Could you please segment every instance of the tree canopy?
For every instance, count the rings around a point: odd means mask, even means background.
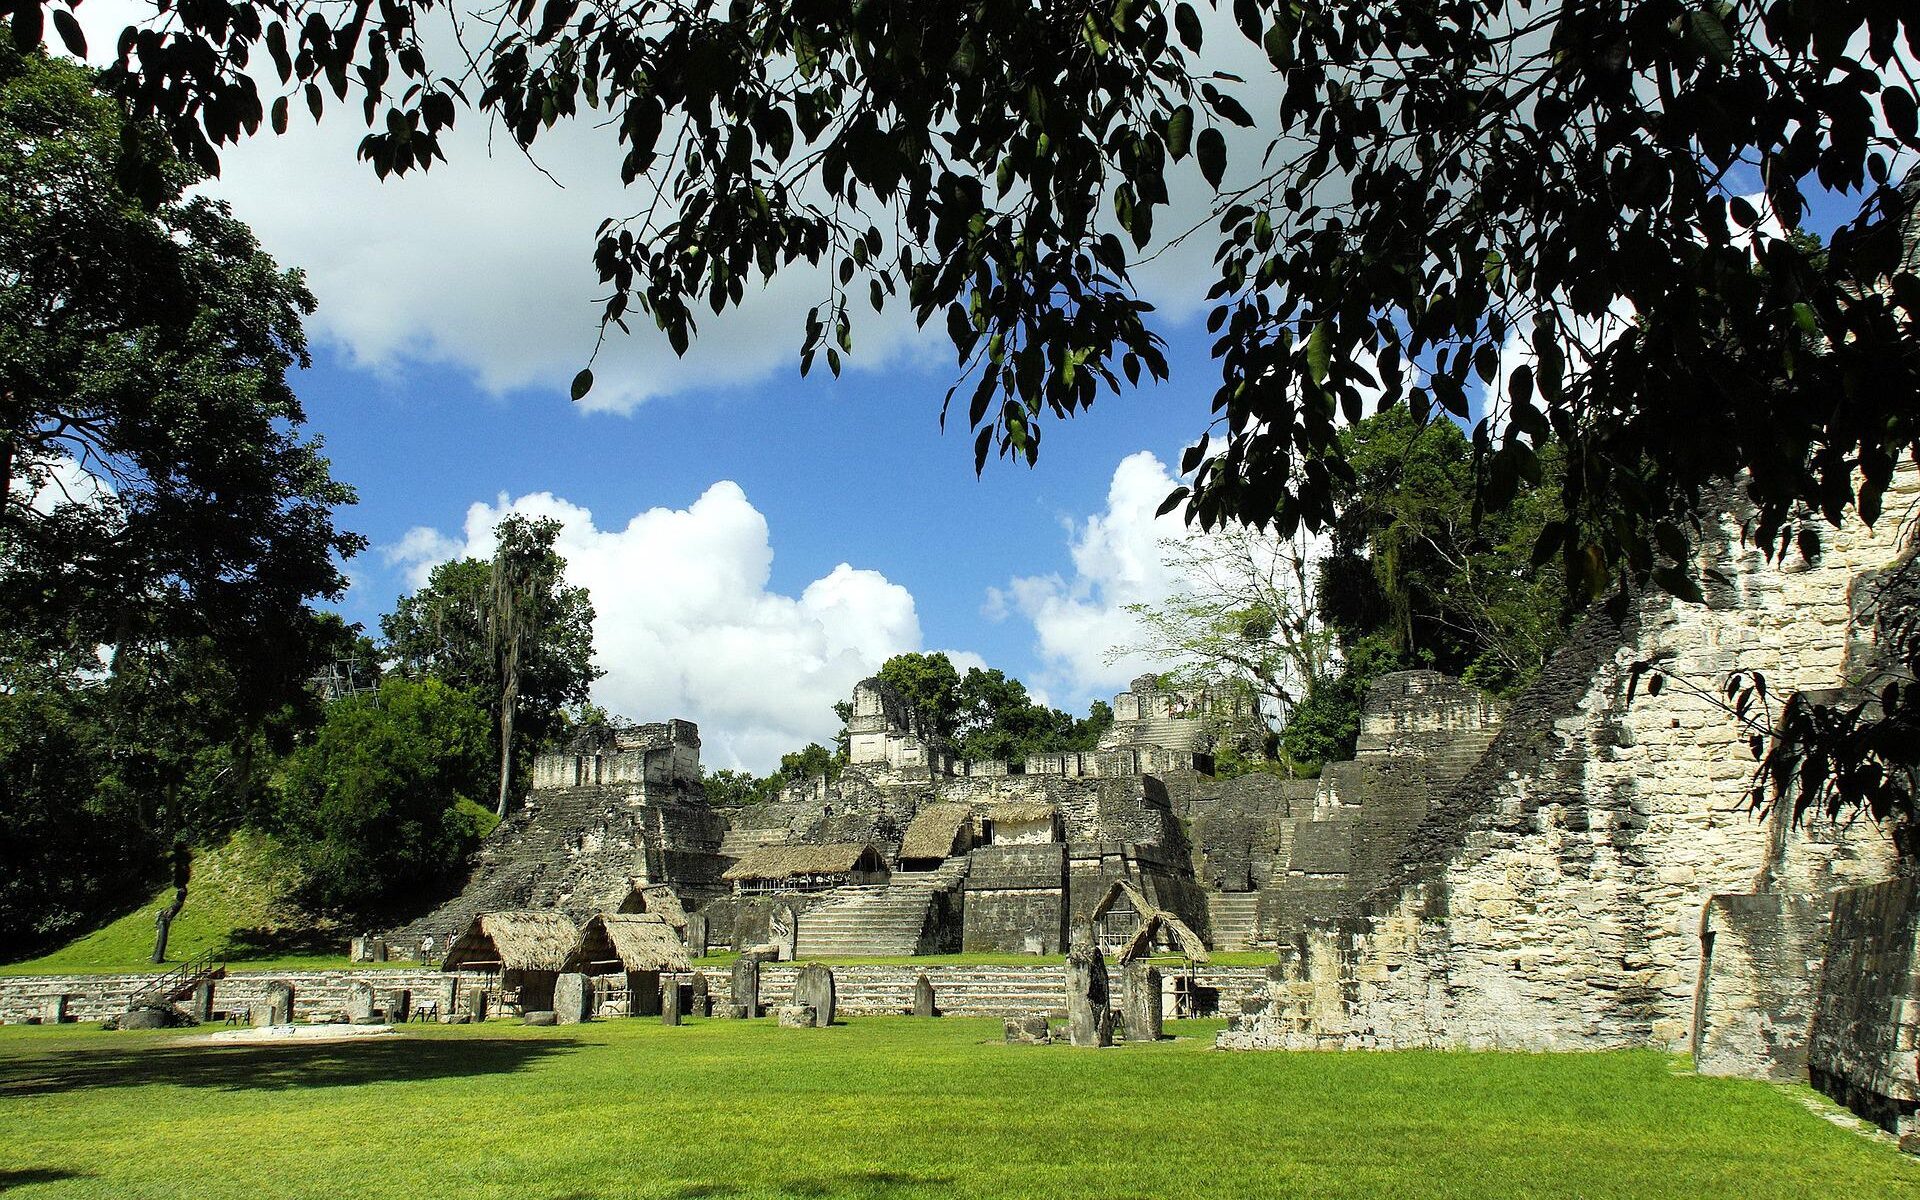
[[[1920,17],[1907,0],[1562,0],[1430,0],[1385,6],[1348,0],[1236,0],[1207,11],[1183,0],[1123,0],[1081,8],[983,0],[813,0],[772,6],[649,0],[611,10],[567,0],[507,4],[446,46],[421,28],[429,0],[323,6],[292,0],[168,7],[166,27],[123,33],[112,78],[135,112],[160,117],[182,148],[211,168],[220,146],[306,107],[357,101],[370,130],[359,152],[379,174],[431,167],[464,101],[479,106],[526,148],[561,120],[610,121],[625,145],[610,167],[664,201],[602,224],[595,250],[614,326],[642,315],[685,348],[700,304],[719,312],[801,260],[828,273],[830,296],[804,323],[800,361],[838,368],[862,304],[906,303],[920,323],[943,322],[957,352],[976,454],[1036,455],[1044,424],[1167,364],[1133,277],[1179,193],[1202,186],[1213,202],[1190,236],[1213,237],[1217,440],[1189,456],[1188,514],[1202,521],[1324,527],[1350,474],[1333,417],[1403,403],[1422,423],[1441,410],[1466,420],[1483,386],[1489,415],[1473,428],[1482,496],[1496,508],[1537,472],[1549,434],[1564,446],[1566,523],[1545,531],[1575,587],[1594,595],[1621,574],[1689,591],[1682,564],[1706,483],[1747,470],[1763,539],[1785,537],[1803,506],[1832,522],[1851,506],[1872,520],[1895,461],[1916,442],[1920,280],[1899,265],[1895,231],[1909,210],[1890,165],[1920,145],[1911,57],[1920,46]],[[1821,257],[1770,228],[1797,229],[1814,189],[1854,196],[1859,206]],[[19,35],[77,40],[67,0],[4,0]],[[263,51],[278,82],[263,96],[248,64]]]
[[[586,589],[565,584],[565,561],[555,548],[561,526],[554,519],[508,514],[494,529],[496,552],[490,560],[458,559],[435,566],[425,587],[401,599],[382,623],[388,649],[403,672],[418,677],[431,677],[482,696],[497,728],[496,813],[504,816],[509,802],[514,756],[520,744],[537,745],[567,725],[566,706],[586,704],[591,683],[603,672],[592,664],[594,611]]]
[[[282,271],[224,206],[186,193],[201,173],[176,157],[158,129],[125,120],[88,71],[0,38],[0,955],[47,944],[150,885],[180,842],[213,838],[254,817],[265,799],[275,761],[318,712],[304,681],[350,635],[340,621],[308,606],[344,588],[339,562],[364,543],[334,526],[334,510],[354,498],[332,475],[285,375],[306,360],[301,322],[314,303],[297,272]]]

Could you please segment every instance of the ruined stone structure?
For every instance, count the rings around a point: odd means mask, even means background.
[[[526,805],[509,816],[484,843],[467,887],[455,899],[390,935],[387,941],[401,953],[414,955],[430,936],[443,951],[455,934],[482,912],[522,909],[560,909],[579,925],[602,912],[634,911],[645,906],[636,894],[660,885],[670,887],[687,909],[728,890],[721,877],[729,861],[720,854],[724,823],[707,804],[701,784],[698,729],[692,722],[676,721],[588,731],[563,753],[537,756]]]
[[[1267,992],[1220,1037],[1223,1047],[1475,1046],[1565,1050],[1637,1045],[1701,1052],[1703,1066],[1792,1075],[1803,1061],[1835,892],[1889,877],[1896,863],[1887,835],[1867,822],[1790,828],[1783,812],[1761,821],[1748,806],[1753,729],[1727,710],[1719,687],[1732,670],[1763,670],[1775,697],[1846,684],[1848,647],[1862,641],[1855,610],[1858,581],[1875,579],[1903,550],[1898,519],[1828,531],[1816,551],[1772,563],[1738,535],[1746,509],[1737,491],[1728,490],[1724,517],[1703,551],[1720,581],[1700,605],[1653,594],[1591,615],[1504,721],[1486,749],[1403,836],[1399,854],[1367,868],[1380,874],[1357,903],[1313,914],[1284,940]],[[1910,511],[1920,490],[1909,474],[1888,495],[1888,513]]]

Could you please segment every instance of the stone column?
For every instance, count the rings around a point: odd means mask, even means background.
[[[196,985],[189,1003],[189,1015],[200,1024],[212,1021],[215,986],[214,981],[206,980]]]
[[[822,1028],[830,1026],[836,1017],[836,986],[832,970],[821,963],[810,963],[797,971],[793,988],[792,1004],[813,1008],[817,1025]]]
[[[385,1015],[388,1023],[404,1023],[409,1019],[411,1004],[411,995],[409,989],[395,989],[386,994]]]
[[[627,973],[629,1002],[628,1007],[630,1016],[637,1017],[658,1015],[661,1010],[661,977],[658,971],[635,971]]]
[[[691,1014],[703,1018],[712,1016],[712,1005],[710,993],[710,982],[704,972],[696,972],[693,977],[691,988]]]
[[[291,984],[281,981],[275,981],[268,984],[265,989],[265,1003],[270,1008],[271,1024],[289,1024],[293,1021],[294,1003],[294,989]]]
[[[1076,944],[1068,956],[1065,969],[1067,993],[1069,1041],[1075,1047],[1104,1047],[1113,1045],[1113,1025],[1108,976],[1102,952],[1088,940]]]
[[[917,976],[914,987],[913,1016],[931,1018],[939,1015],[935,1003],[933,987],[929,978],[924,972]]]
[[[363,1024],[372,1022],[374,1002],[372,984],[364,980],[353,980],[348,983],[346,1017],[349,1023]]]
[[[574,972],[563,972],[555,978],[553,1008],[557,1022],[561,1024],[579,1023],[590,1019],[593,993],[591,981],[585,974]]]
[[[467,1009],[472,1021],[481,1022],[487,1020],[489,1004],[489,996],[485,987],[477,986],[470,989],[467,999]]]
[[[1163,1035],[1163,1000],[1160,972],[1147,963],[1136,961],[1122,967],[1122,1009],[1126,1041],[1156,1041]]]
[[[448,975],[443,978],[438,985],[436,993],[438,1016],[441,1020],[448,1020],[455,1014],[458,1004],[458,980],[456,976]]]
[[[686,931],[687,948],[689,956],[696,958],[704,957],[708,951],[708,918],[701,912],[688,915]]]
[[[731,972],[731,1003],[740,1016],[750,1019],[761,1016],[759,960],[750,956],[743,956],[733,964]]]
[[[59,1025],[69,1020],[68,1009],[70,997],[65,994],[57,994],[46,997],[43,1003],[41,1018],[42,1025]]]
[[[662,1024],[666,1026],[679,1026],[682,1022],[681,989],[677,981],[669,980],[662,993],[661,1018]]]

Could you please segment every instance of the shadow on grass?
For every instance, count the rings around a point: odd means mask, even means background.
[[[477,1077],[523,1070],[541,1060],[576,1049],[571,1044],[514,1039],[417,1040],[400,1039],[299,1046],[118,1048],[101,1052],[81,1051],[0,1061],[0,1097],[43,1095],[158,1084],[235,1091],[351,1086],[379,1082]]]
[[[951,1190],[955,1182],[954,1176],[884,1171],[864,1171],[827,1178],[791,1178],[780,1181],[776,1189],[780,1195],[827,1200],[831,1198],[856,1195],[884,1194],[894,1189],[943,1188]],[[764,1193],[766,1181],[761,1181],[750,1188],[739,1185],[709,1182],[685,1185],[670,1194],[674,1200],[723,1200],[752,1193]],[[555,1200],[589,1200],[584,1193]]]
[[[0,1193],[36,1184],[51,1183],[70,1179],[87,1177],[88,1173],[71,1171],[62,1169],[25,1169],[21,1170],[0,1170]]]

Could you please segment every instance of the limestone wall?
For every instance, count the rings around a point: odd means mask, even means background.
[[[1819,553],[1773,565],[1738,539],[1738,503],[1731,501],[1708,565],[1726,576],[1701,605],[1653,595],[1590,617],[1514,709],[1486,754],[1411,835],[1400,862],[1357,919],[1301,931],[1272,986],[1272,1001],[1221,1036],[1231,1047],[1432,1045],[1574,1049],[1640,1044],[1685,1051],[1691,1039],[1703,907],[1714,894],[1750,892],[1765,878],[1785,890],[1810,892],[1887,877],[1894,859],[1885,836],[1868,823],[1791,835],[1755,819],[1744,798],[1753,766],[1744,727],[1717,703],[1726,674],[1735,669],[1764,670],[1773,696],[1841,685],[1853,580],[1892,561],[1901,552],[1900,518],[1913,509],[1917,488],[1911,472],[1897,480],[1879,526],[1824,530]]]
[[[1812,1023],[1808,1056],[1814,1085],[1902,1138],[1903,1148],[1920,1149],[1920,879],[1909,877],[1842,891],[1835,897],[1825,957],[1824,976]]]
[[[438,995],[450,983],[457,983],[462,993],[472,986],[484,986],[491,977],[478,973],[389,968],[376,970],[298,971],[292,972],[240,971],[214,983],[213,1009],[217,1013],[247,1011],[252,1004],[264,1002],[267,985],[285,981],[294,988],[294,1015],[298,1021],[345,1012],[350,984],[368,982],[379,997],[394,989],[410,989],[418,999]],[[131,995],[157,977],[149,974],[40,976],[0,978],[0,1023],[18,1023],[41,1014],[49,997],[67,995],[69,1015],[75,1021],[99,1021],[124,1011]]]

